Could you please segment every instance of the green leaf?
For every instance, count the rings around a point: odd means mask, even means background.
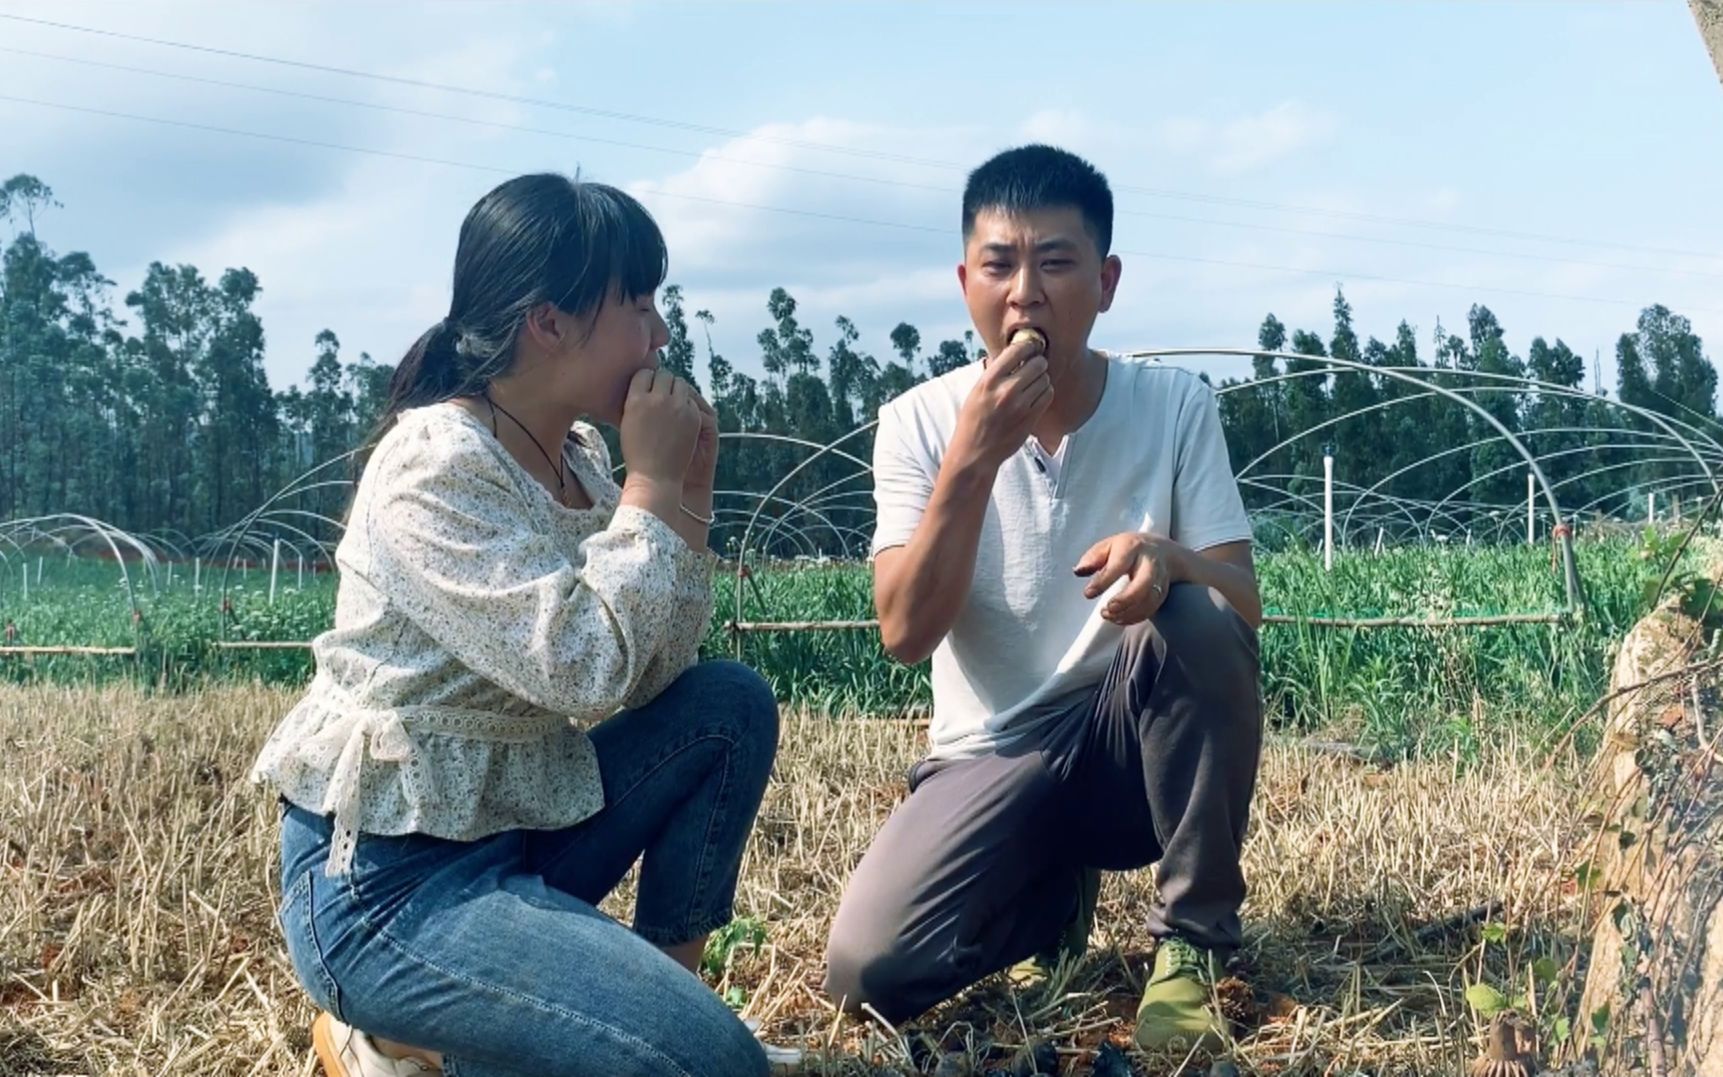
[[[1482,938],[1486,943],[1495,944],[1503,944],[1508,938],[1508,929],[1504,924],[1492,922],[1485,924],[1482,930]]]
[[[1601,1037],[1607,1032],[1610,1023],[1611,1013],[1609,1004],[1606,1003],[1592,1012],[1590,1019],[1591,1026],[1595,1034]]]
[[[1576,882],[1582,889],[1587,889],[1600,881],[1602,874],[1588,861],[1575,868],[1573,875]]]
[[[1553,1039],[1557,1045],[1564,1045],[1571,1036],[1571,1023],[1565,1015],[1554,1020]]]
[[[708,940],[702,958],[702,968],[710,975],[717,977],[727,968],[734,952],[739,946],[749,946],[757,951],[765,942],[767,935],[765,927],[760,921],[743,916],[732,921],[712,934]]]
[[[1481,1015],[1486,1018],[1492,1017],[1508,1007],[1507,1001],[1501,993],[1493,987],[1484,983],[1477,983],[1467,988],[1465,995],[1469,1005]]]
[[[1546,956],[1538,959],[1534,962],[1531,969],[1533,981],[1539,984],[1549,984],[1555,982],[1560,972],[1560,967],[1554,959]]]
[[[747,993],[742,987],[733,985],[726,990],[724,1000],[730,1008],[740,1010],[747,1002]]]

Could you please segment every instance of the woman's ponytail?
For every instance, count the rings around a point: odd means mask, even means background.
[[[431,326],[416,340],[396,366],[390,381],[386,404],[379,420],[366,438],[354,461],[354,475],[359,474],[371,452],[403,411],[449,399],[459,394],[468,379],[462,371],[458,347],[459,334],[447,318]]]

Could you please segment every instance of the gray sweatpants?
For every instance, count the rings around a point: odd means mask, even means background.
[[[888,820],[854,872],[835,919],[828,945],[826,991],[848,1009],[867,1003],[893,1022],[917,1015],[978,980],[1051,945],[1075,910],[1078,867],[1129,870],[1157,863],[1158,898],[1146,925],[1156,938],[1176,933],[1207,947],[1236,947],[1240,940],[1239,908],[1246,893],[1239,858],[1260,757],[1262,722],[1257,635],[1216,590],[1178,583],[1152,620],[1127,629],[1110,671],[1095,691],[1006,750],[961,761],[922,760],[909,773],[910,794]]]

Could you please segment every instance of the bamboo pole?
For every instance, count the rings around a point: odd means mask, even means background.
[[[214,641],[211,645],[215,650],[301,650],[310,649],[313,645],[311,641]]]
[[[98,655],[135,656],[138,652],[136,647],[110,647],[59,645],[17,646],[0,646],[0,655]]]
[[[1264,614],[1263,624],[1364,628],[1389,627],[1438,628],[1525,624],[1560,624],[1569,621],[1571,614],[1564,612],[1457,616],[1440,618],[1410,616],[1340,617]],[[757,634],[811,631],[849,631],[878,629],[878,620],[844,620],[840,621],[800,621],[726,622],[724,630],[733,634]]]

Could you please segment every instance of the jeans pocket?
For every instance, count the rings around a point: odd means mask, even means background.
[[[290,962],[301,985],[318,1007],[341,1019],[343,1015],[339,990],[325,963],[315,921],[316,895],[314,878],[318,868],[306,868],[285,895],[278,916],[289,954]]]

